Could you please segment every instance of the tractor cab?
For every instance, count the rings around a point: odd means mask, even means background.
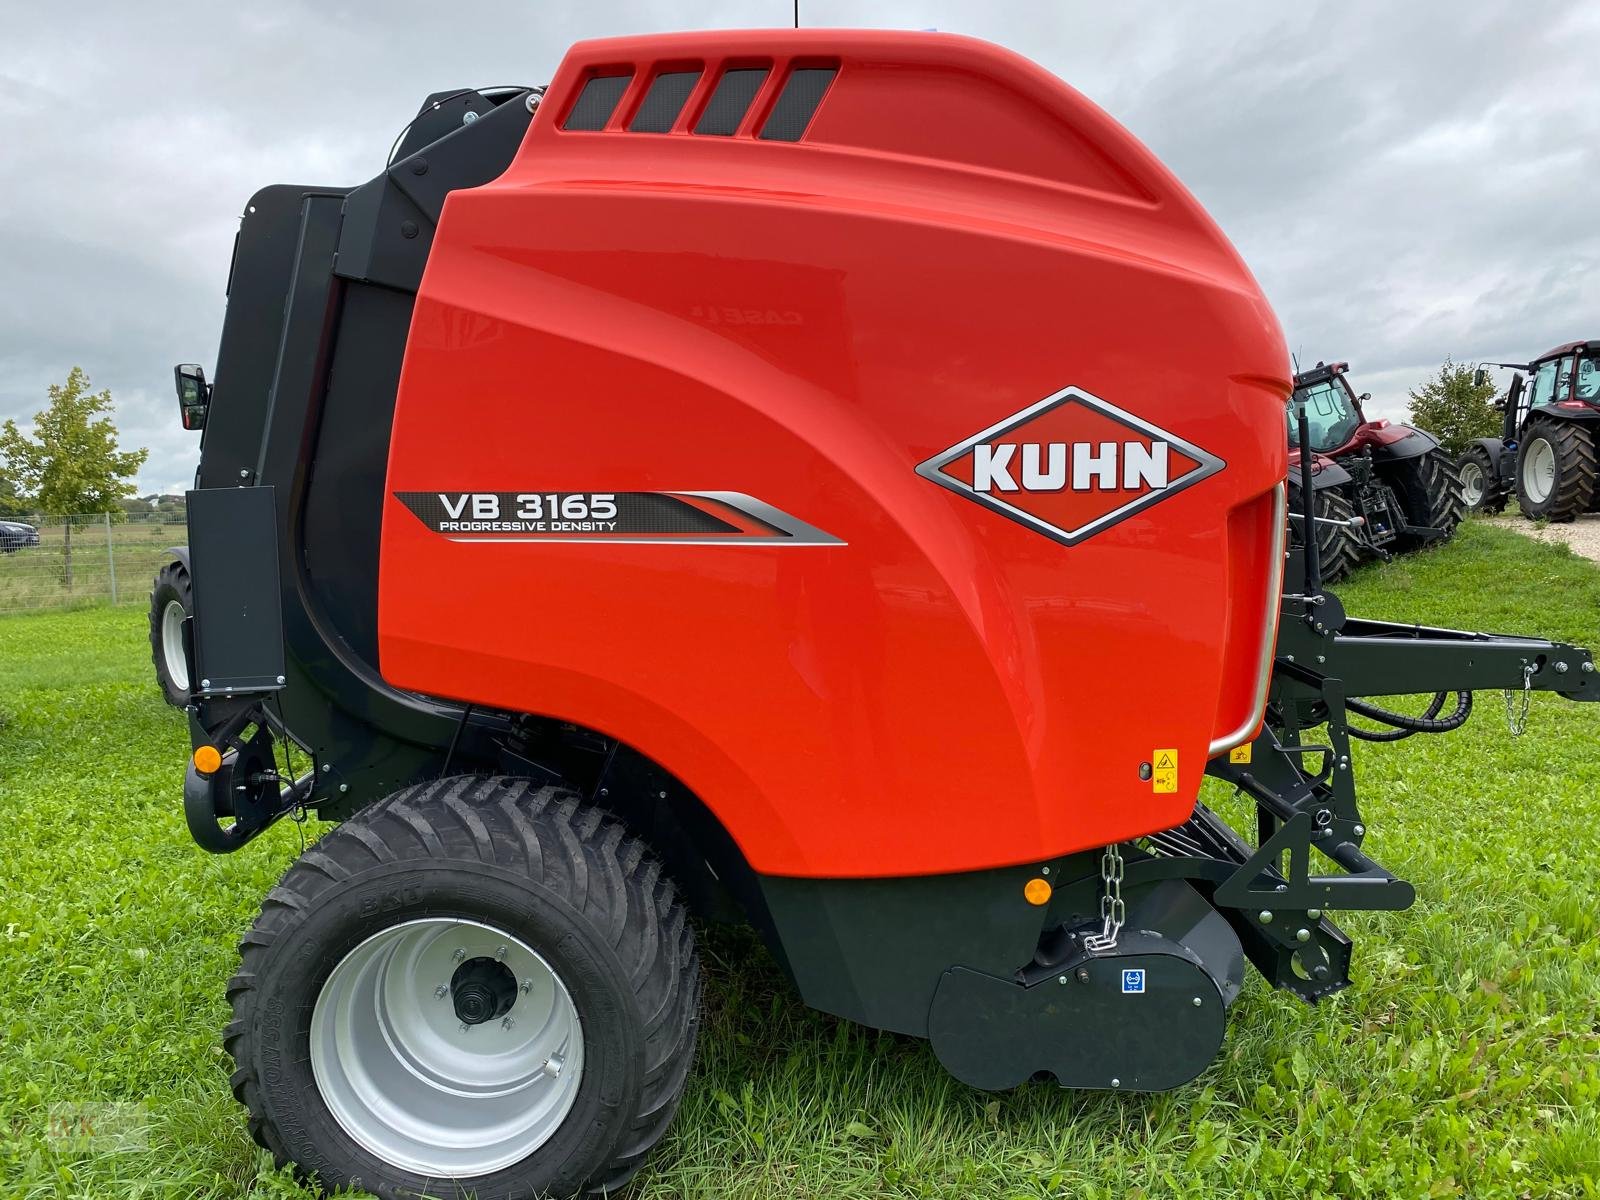
[[[1596,462],[1600,435],[1600,339],[1571,342],[1555,347],[1527,363],[1485,363],[1474,374],[1474,383],[1481,386],[1488,381],[1491,366],[1515,369],[1505,396],[1498,404],[1504,415],[1501,437],[1476,439],[1459,460],[1471,507],[1498,512],[1514,497],[1525,516],[1567,522],[1587,512],[1600,511],[1600,469]]]
[[[1318,455],[1333,455],[1350,447],[1366,422],[1360,403],[1345,379],[1348,363],[1319,364],[1313,370],[1297,374],[1288,425],[1289,442],[1292,451],[1298,449],[1298,433],[1293,405],[1304,403],[1311,448]]]

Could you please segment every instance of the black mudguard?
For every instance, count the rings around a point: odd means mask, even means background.
[[[1422,430],[1407,426],[1394,426],[1406,430],[1406,436],[1389,444],[1372,444],[1371,451],[1375,463],[1380,465],[1417,458],[1439,448],[1440,444],[1434,436]]]
[[[1315,493],[1331,488],[1343,487],[1352,483],[1354,479],[1345,468],[1330,460],[1312,474],[1312,486]],[[1297,468],[1291,468],[1289,480],[1292,485],[1298,485],[1299,475]]]

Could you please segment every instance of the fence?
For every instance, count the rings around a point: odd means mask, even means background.
[[[108,514],[24,518],[37,529],[38,545],[31,545],[28,535],[18,537],[0,523],[0,613],[88,604],[145,604],[153,577],[164,560],[164,550],[188,541],[183,514],[153,514],[122,519]]]

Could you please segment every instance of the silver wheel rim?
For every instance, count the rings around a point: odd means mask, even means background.
[[[430,918],[401,923],[366,939],[336,965],[317,997],[310,1028],[310,1059],[318,1090],[345,1134],[387,1164],[430,1177],[464,1178],[487,1174],[518,1162],[550,1140],[576,1101],[583,1070],[583,1037],[577,1010],[564,984],[543,958],[518,938],[484,924],[452,918]],[[510,1012],[466,1027],[456,1013],[451,984],[461,968],[479,959],[501,963],[516,983]]]
[[[1524,460],[1522,480],[1524,494],[1534,503],[1543,503],[1553,493],[1556,470],[1556,455],[1552,445],[1545,437],[1538,437],[1529,444]]]
[[[1484,477],[1480,464],[1475,461],[1468,461],[1460,465],[1459,471],[1465,502],[1470,507],[1476,507],[1484,496]]]
[[[173,684],[182,691],[189,691],[189,681],[186,660],[183,652],[182,631],[186,613],[180,600],[172,599],[165,604],[161,620],[161,634],[162,650],[166,671]]]

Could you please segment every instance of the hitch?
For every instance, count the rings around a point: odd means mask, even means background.
[[[188,766],[184,784],[184,810],[186,823],[195,842],[210,853],[230,853],[248,843],[283,816],[306,805],[316,779],[313,771],[290,781],[277,768],[274,732],[262,700],[235,700],[219,715],[216,701],[210,702],[208,715],[221,721],[209,730],[202,721],[199,704],[190,706],[191,741],[195,746],[212,745],[221,752],[221,763],[215,771],[203,774],[192,759]],[[220,824],[225,818],[233,818],[229,825]]]

